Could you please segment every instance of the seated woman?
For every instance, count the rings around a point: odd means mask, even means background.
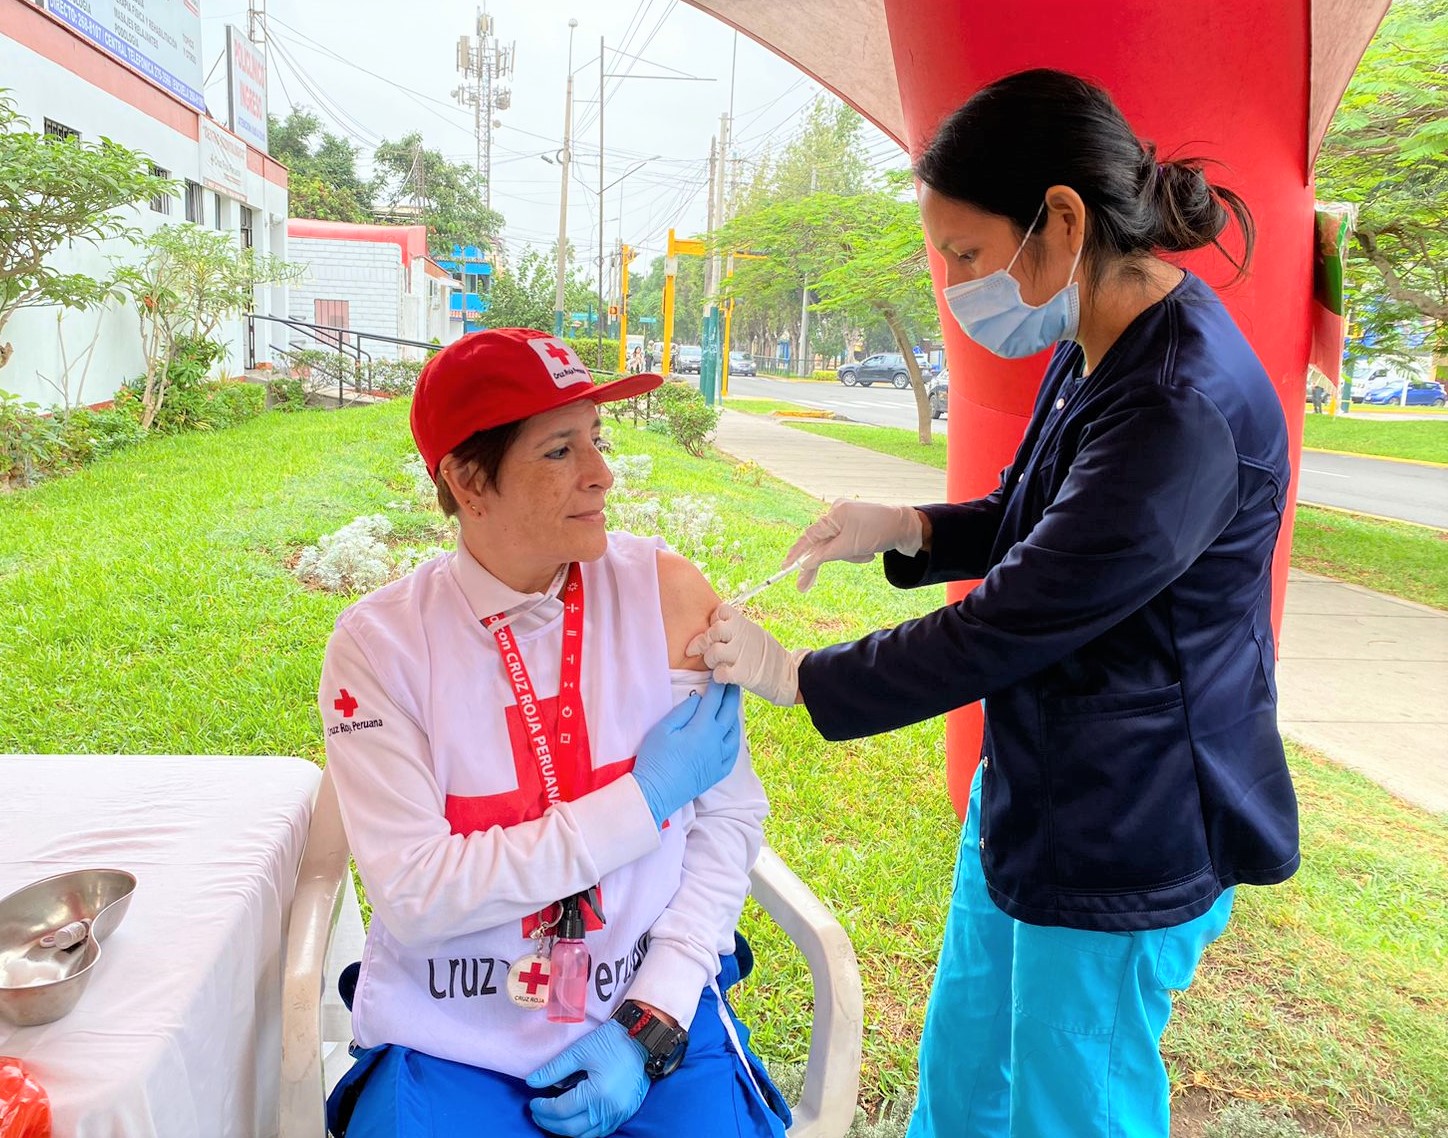
[[[421,373],[412,408],[412,432],[446,511],[460,523],[458,547],[343,612],[327,648],[319,695],[330,771],[373,916],[352,1008],[357,1062],[328,1100],[329,1129],[351,1137],[475,1134],[506,1135],[782,1136],[784,1124],[764,1103],[774,1094],[720,992],[718,974],[735,975],[734,932],[760,845],[767,801],[743,747],[738,688],[711,684],[684,650],[719,602],[698,569],[656,539],[606,532],[603,508],[612,477],[600,453],[598,404],[652,390],[661,378],[646,374],[598,386],[565,343],[534,330],[500,329],[467,335],[438,353]]]

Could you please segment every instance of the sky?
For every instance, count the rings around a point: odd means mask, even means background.
[[[598,248],[599,186],[599,44],[605,41],[605,72],[631,74],[605,80],[603,127],[604,187],[603,207],[605,251],[621,239],[642,251],[641,268],[663,251],[669,226],[690,234],[706,226],[709,142],[733,104],[732,156],[743,179],[770,144],[777,150],[799,129],[808,108],[824,90],[792,65],[708,15],[677,0],[489,0],[495,35],[504,46],[516,45],[511,107],[494,115],[503,124],[492,133],[492,206],[505,216],[505,252],[516,259],[529,245],[546,250],[557,239],[561,170],[539,156],[554,157],[562,142],[571,17],[579,22],[571,37],[575,92],[572,177],[568,200],[568,233],[581,259],[591,264]],[[420,129],[427,145],[458,161],[474,161],[473,109],[458,105],[451,93],[464,79],[456,70],[457,38],[475,31],[477,0],[265,0],[270,37],[269,111],[283,118],[292,105],[317,110],[327,128],[362,148],[359,170],[370,172],[370,155],[378,141]],[[222,56],[226,24],[246,28],[246,0],[210,0],[203,3],[203,55],[209,67]],[[882,169],[903,164],[902,151],[868,123],[863,133],[870,162]],[[225,117],[225,77],[223,64],[213,70],[206,94],[213,113]]]

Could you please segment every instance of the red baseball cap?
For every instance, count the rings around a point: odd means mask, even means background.
[[[441,460],[474,433],[520,420],[587,398],[598,404],[630,398],[657,388],[664,381],[659,374],[640,374],[597,385],[572,348],[551,334],[527,328],[499,328],[466,334],[437,353],[420,372],[413,399],[410,428],[430,475],[435,477]]]

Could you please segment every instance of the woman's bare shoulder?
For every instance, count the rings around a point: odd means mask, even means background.
[[[703,658],[685,656],[685,650],[692,639],[706,629],[721,600],[697,566],[683,556],[668,550],[658,550],[656,554],[661,607],[671,668],[705,670]]]

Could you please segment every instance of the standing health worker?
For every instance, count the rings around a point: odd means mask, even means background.
[[[1234,216],[1250,256],[1254,229],[1244,203],[1188,160],[1160,161],[1102,90],[1066,73],[1034,69],[986,86],[946,120],[916,165],[925,231],[946,262],[946,303],[969,337],[1001,357],[1022,358],[1055,346],[1021,447],[991,494],[968,503],[907,508],[841,500],[805,532],[786,560],[809,554],[801,590],[824,561],[884,559],[885,576],[897,588],[984,578],[961,602],[852,643],[794,653],[726,604],[692,645],[716,675],[781,704],[804,703],[820,733],[833,741],[883,732],[983,699],[987,729],[973,783],[940,960],[924,1024],[912,1138],[1166,1138],[1169,1088],[1159,1049],[1174,991],[1187,987],[1203,950],[1226,926],[1235,885],[1283,882],[1299,865],[1296,801],[1278,732],[1270,610],[1271,562],[1288,496],[1289,470],[1284,412],[1263,367],[1209,286],[1159,256],[1213,245]]]

